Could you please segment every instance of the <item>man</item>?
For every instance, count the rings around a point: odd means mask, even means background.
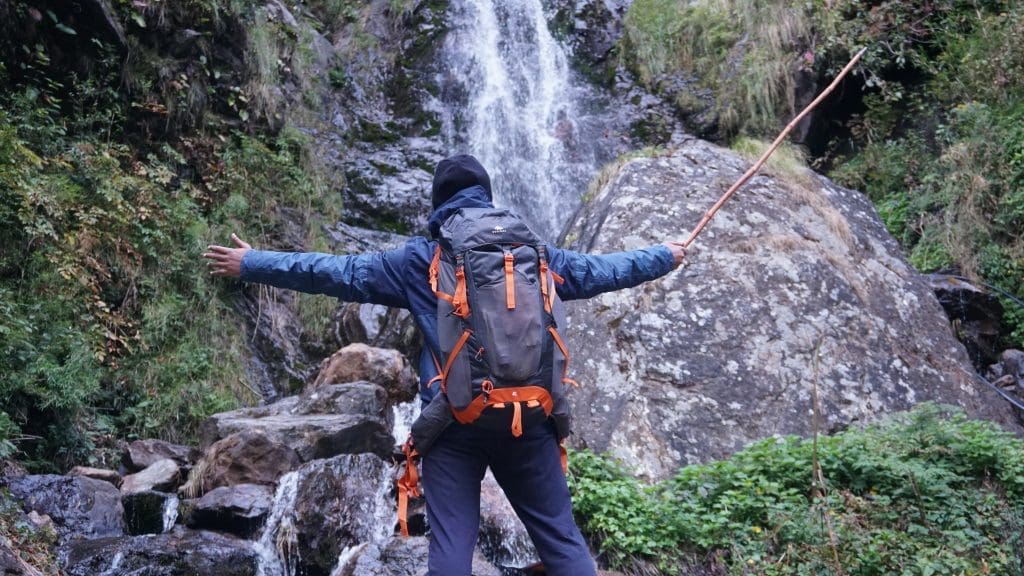
[[[431,537],[428,576],[470,576],[473,551],[479,529],[480,483],[488,466],[531,536],[548,574],[555,576],[591,576],[597,573],[588,548],[573,519],[569,492],[561,466],[559,445],[553,425],[527,428],[517,439],[508,431],[487,430],[473,424],[451,424],[423,459],[423,479]],[[399,248],[381,253],[341,256],[312,253],[285,253],[254,250],[232,233],[234,247],[210,246],[206,255],[211,273],[311,293],[327,294],[346,301],[378,304],[409,309],[424,338],[424,349],[419,362],[420,394],[425,406],[439,391],[435,358],[442,358],[437,326],[437,299],[427,279],[441,224],[462,208],[492,208],[491,184],[488,174],[472,155],[457,155],[441,161],[436,167],[432,189],[433,212],[427,224],[432,238],[415,237]],[[588,255],[547,246],[548,266],[565,281],[556,288],[560,299],[567,300],[592,297],[603,292],[635,286],[668,273],[682,262],[685,252],[681,244],[671,242],[639,250],[606,255]]]

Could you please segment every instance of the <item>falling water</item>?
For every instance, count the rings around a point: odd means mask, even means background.
[[[294,525],[294,510],[299,478],[299,472],[291,472],[280,478],[270,514],[269,514],[262,534],[255,546],[258,557],[257,576],[294,576],[298,560],[296,552],[297,546]]]
[[[179,500],[176,496],[172,496],[165,499],[163,505],[162,518],[163,516],[163,533],[169,532],[174,526],[177,521],[179,505]]]
[[[591,124],[578,103],[588,89],[573,81],[566,49],[550,35],[542,0],[460,0],[452,3],[439,85],[444,87],[439,108],[444,118],[445,134],[455,150],[467,151],[478,157],[491,175],[496,204],[515,207],[545,239],[553,240],[578,204],[587,182],[602,159]]]

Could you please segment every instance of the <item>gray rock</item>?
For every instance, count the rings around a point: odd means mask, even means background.
[[[641,287],[606,294],[573,305],[565,337],[573,352],[572,374],[583,386],[569,395],[574,407],[574,445],[610,451],[650,478],[665,478],[681,465],[725,457],[755,440],[778,434],[811,434],[814,386],[820,396],[822,431],[829,432],[928,400],[962,406],[970,415],[1016,426],[1006,403],[971,377],[972,368],[926,281],[908,264],[866,197],[808,172],[782,176],[758,175],[724,207],[696,243],[686,266]],[[680,240],[749,164],[729,151],[692,139],[667,156],[632,160],[578,215],[566,235],[572,248],[600,253],[637,248],[672,239]]]
[[[198,456],[197,450],[192,447],[179,445],[156,439],[147,439],[130,442],[123,458],[125,466],[134,471],[142,470],[163,459],[170,459],[174,461],[180,466],[186,466],[195,462]]]
[[[954,326],[957,337],[964,345],[974,365],[978,367],[987,366],[996,360],[999,350],[998,345],[1002,328],[1003,308],[998,298],[984,289],[955,276],[940,274],[931,274],[927,277],[936,296]]]
[[[88,541],[78,541],[69,545],[64,555],[64,575],[69,576],[208,576],[255,576],[257,568],[257,555],[251,542],[214,532],[194,531],[179,528],[168,534],[99,539]]]
[[[391,488],[393,484],[389,466],[376,456],[368,454],[338,456],[327,460],[318,460],[305,465],[297,472],[299,476],[294,507],[294,530],[297,542],[297,553],[303,564],[328,572],[335,566],[342,551],[365,542],[380,542],[393,534],[396,521],[392,504]],[[375,517],[376,511],[386,511],[387,518]]]
[[[178,515],[179,499],[174,494],[148,490],[122,496],[126,529],[129,535],[160,534],[169,531],[174,525]]]
[[[8,485],[11,495],[20,502],[24,511],[49,516],[61,543],[77,538],[97,538],[122,535],[124,531],[123,510],[120,491],[108,482],[85,477],[71,477],[55,475],[31,475],[11,478]]]
[[[366,381],[378,384],[385,389],[391,402],[407,402],[416,395],[418,381],[405,357],[398,350],[378,348],[357,343],[348,345],[323,361],[318,375],[311,387],[317,388],[327,384],[339,384],[360,381]]]
[[[163,459],[157,461],[138,473],[123,477],[121,492],[126,495],[150,490],[163,491],[173,491],[177,486],[181,477],[179,465],[173,460],[169,459]]]
[[[229,487],[219,487],[205,494],[195,505],[187,521],[187,525],[194,528],[201,528],[228,532],[244,537],[252,537],[262,526],[272,505],[273,493],[267,486],[256,484],[239,484]]]
[[[481,484],[481,501],[479,547],[488,560],[494,565],[503,569],[521,569],[537,564],[539,557],[524,526],[489,470]]]
[[[299,396],[289,397],[270,405],[216,414],[203,423],[200,433],[203,446],[209,446],[221,438],[246,430],[259,431],[271,441],[294,449],[302,461],[339,455],[373,452],[383,455],[389,454],[394,444],[390,435],[391,413],[388,408],[386,392],[378,385],[365,382],[338,385],[326,385],[308,390]]]
[[[109,482],[115,486],[121,486],[122,478],[118,472],[113,470],[96,468],[81,466],[74,466],[68,473],[69,476],[80,476],[92,478],[98,480]]]
[[[258,430],[243,430],[219,440],[211,445],[190,475],[189,482],[181,489],[187,497],[199,496],[214,488],[242,484],[254,484],[273,485],[284,474],[299,467],[301,459],[294,449],[270,438],[267,434]]]

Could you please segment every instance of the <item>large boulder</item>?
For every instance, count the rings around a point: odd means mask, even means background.
[[[178,485],[181,475],[180,468],[174,460],[168,458],[159,460],[139,472],[124,477],[120,487],[123,494],[127,495],[151,490],[162,491],[171,491]]]
[[[71,543],[64,555],[64,575],[69,576],[129,576],[255,576],[257,572],[257,555],[252,542],[213,532],[179,529],[167,534],[98,539]]]
[[[867,198],[805,170],[754,177],[717,215],[694,246],[685,266],[662,278],[633,289],[607,293],[572,306],[566,338],[573,352],[572,374],[583,386],[570,395],[574,411],[574,445],[612,451],[650,478],[664,478],[681,465],[725,457],[754,440],[778,434],[812,434],[815,391],[820,399],[821,431],[829,432],[928,400],[961,406],[971,415],[1013,426],[1014,418],[1005,402],[976,382],[964,348],[957,342],[927,282],[908,264]],[[567,246],[580,251],[606,253],[637,248],[668,240],[682,240],[719,196],[750,164],[730,151],[692,139],[670,154],[638,159],[624,165],[578,214],[567,230]]]
[[[257,430],[243,430],[229,435],[213,443],[206,451],[203,457],[191,473],[188,483],[181,489],[187,497],[197,497],[209,490],[224,486],[231,486],[241,484],[257,484],[274,485],[282,475],[297,468],[301,463],[301,459],[294,449],[278,441],[273,440],[264,432]]]
[[[189,466],[197,459],[198,454],[195,448],[176,444],[156,439],[145,439],[131,442],[128,446],[123,458],[125,466],[134,471],[144,470],[160,460],[169,459],[174,461],[180,466]]]
[[[205,494],[196,504],[186,522],[189,526],[230,532],[245,537],[251,537],[261,528],[271,508],[274,494],[269,487],[258,484],[241,484],[229,487],[219,487]]]
[[[298,396],[289,397],[269,405],[216,414],[204,422],[200,432],[202,444],[208,447],[218,440],[242,431],[258,431],[273,442],[292,448],[303,462],[337,455],[371,452],[387,456],[395,445],[390,433],[392,415],[387,402],[387,393],[378,385],[364,382],[325,386],[310,389]]]
[[[414,398],[417,388],[417,379],[405,357],[398,350],[373,347],[359,342],[346,346],[321,362],[320,372],[311,386],[315,388],[328,384],[340,384],[359,381],[366,381],[376,383],[384,388],[392,402],[406,402]]]
[[[12,497],[20,502],[25,511],[48,516],[52,521],[60,542],[78,538],[97,538],[122,535],[124,531],[123,510],[120,491],[111,483],[81,476],[39,475],[14,477],[7,482]]]
[[[496,566],[506,570],[522,569],[539,563],[539,557],[526,529],[493,476],[489,470],[481,483],[480,506],[480,523],[479,546],[484,555]]]
[[[124,495],[122,500],[127,533],[131,535],[154,534],[160,534],[170,531],[175,524],[178,516],[179,502],[178,497],[172,494],[162,492],[147,490]]]

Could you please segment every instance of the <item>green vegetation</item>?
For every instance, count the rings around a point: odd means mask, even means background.
[[[296,243],[323,246],[322,223],[334,221],[339,206],[310,160],[306,137],[286,125],[269,90],[302,59],[293,41],[255,5],[236,1],[207,0],[174,6],[158,2],[138,13],[135,5],[117,4],[128,35],[128,67],[115,46],[82,30],[72,36],[44,19],[33,37],[17,34],[17,26],[34,13],[27,3],[15,2],[0,53],[0,123],[0,395],[0,457],[18,456],[31,470],[63,472],[74,463],[115,465],[117,439],[152,436],[188,442],[205,416],[257,400],[246,375],[245,329],[233,305],[240,285],[208,278],[200,255],[210,242],[224,242],[232,230],[255,244]],[[202,35],[192,56],[178,59],[175,33],[187,28]],[[205,40],[241,35],[245,41],[230,44],[241,52],[221,61]],[[245,70],[232,70],[228,61],[247,62]]]
[[[59,576],[61,572],[53,549],[58,537],[51,526],[38,528],[30,524],[20,507],[11,497],[6,488],[0,491],[0,539],[24,561],[28,566],[37,570],[44,576]],[[22,573],[13,566],[5,565],[12,572]]]
[[[815,84],[821,88],[861,46],[867,53],[841,91],[819,110],[820,129],[811,135],[812,163],[841,184],[864,191],[874,202],[889,229],[903,244],[913,264],[923,271],[952,270],[981,279],[1018,296],[1024,296],[1024,86],[1024,6],[1017,1],[963,0],[892,2],[770,0],[766,2],[638,0],[631,5],[625,21],[624,58],[650,88],[659,89],[665,76],[696,78],[697,86],[714,92],[709,117],[723,139],[774,137]],[[1005,346],[1024,346],[1024,312],[1008,305]],[[677,106],[689,114],[708,113],[693,90],[675,94]]]
[[[705,566],[727,574],[788,575],[846,574],[851,575],[1024,574],[1020,552],[1024,527],[1024,442],[988,423],[968,420],[957,410],[924,405],[877,425],[811,441],[792,437],[760,441],[728,460],[685,467],[672,479],[653,485],[642,484],[609,458],[585,452],[572,453],[570,482],[577,517],[607,563],[632,574],[677,574],[683,565]]]

